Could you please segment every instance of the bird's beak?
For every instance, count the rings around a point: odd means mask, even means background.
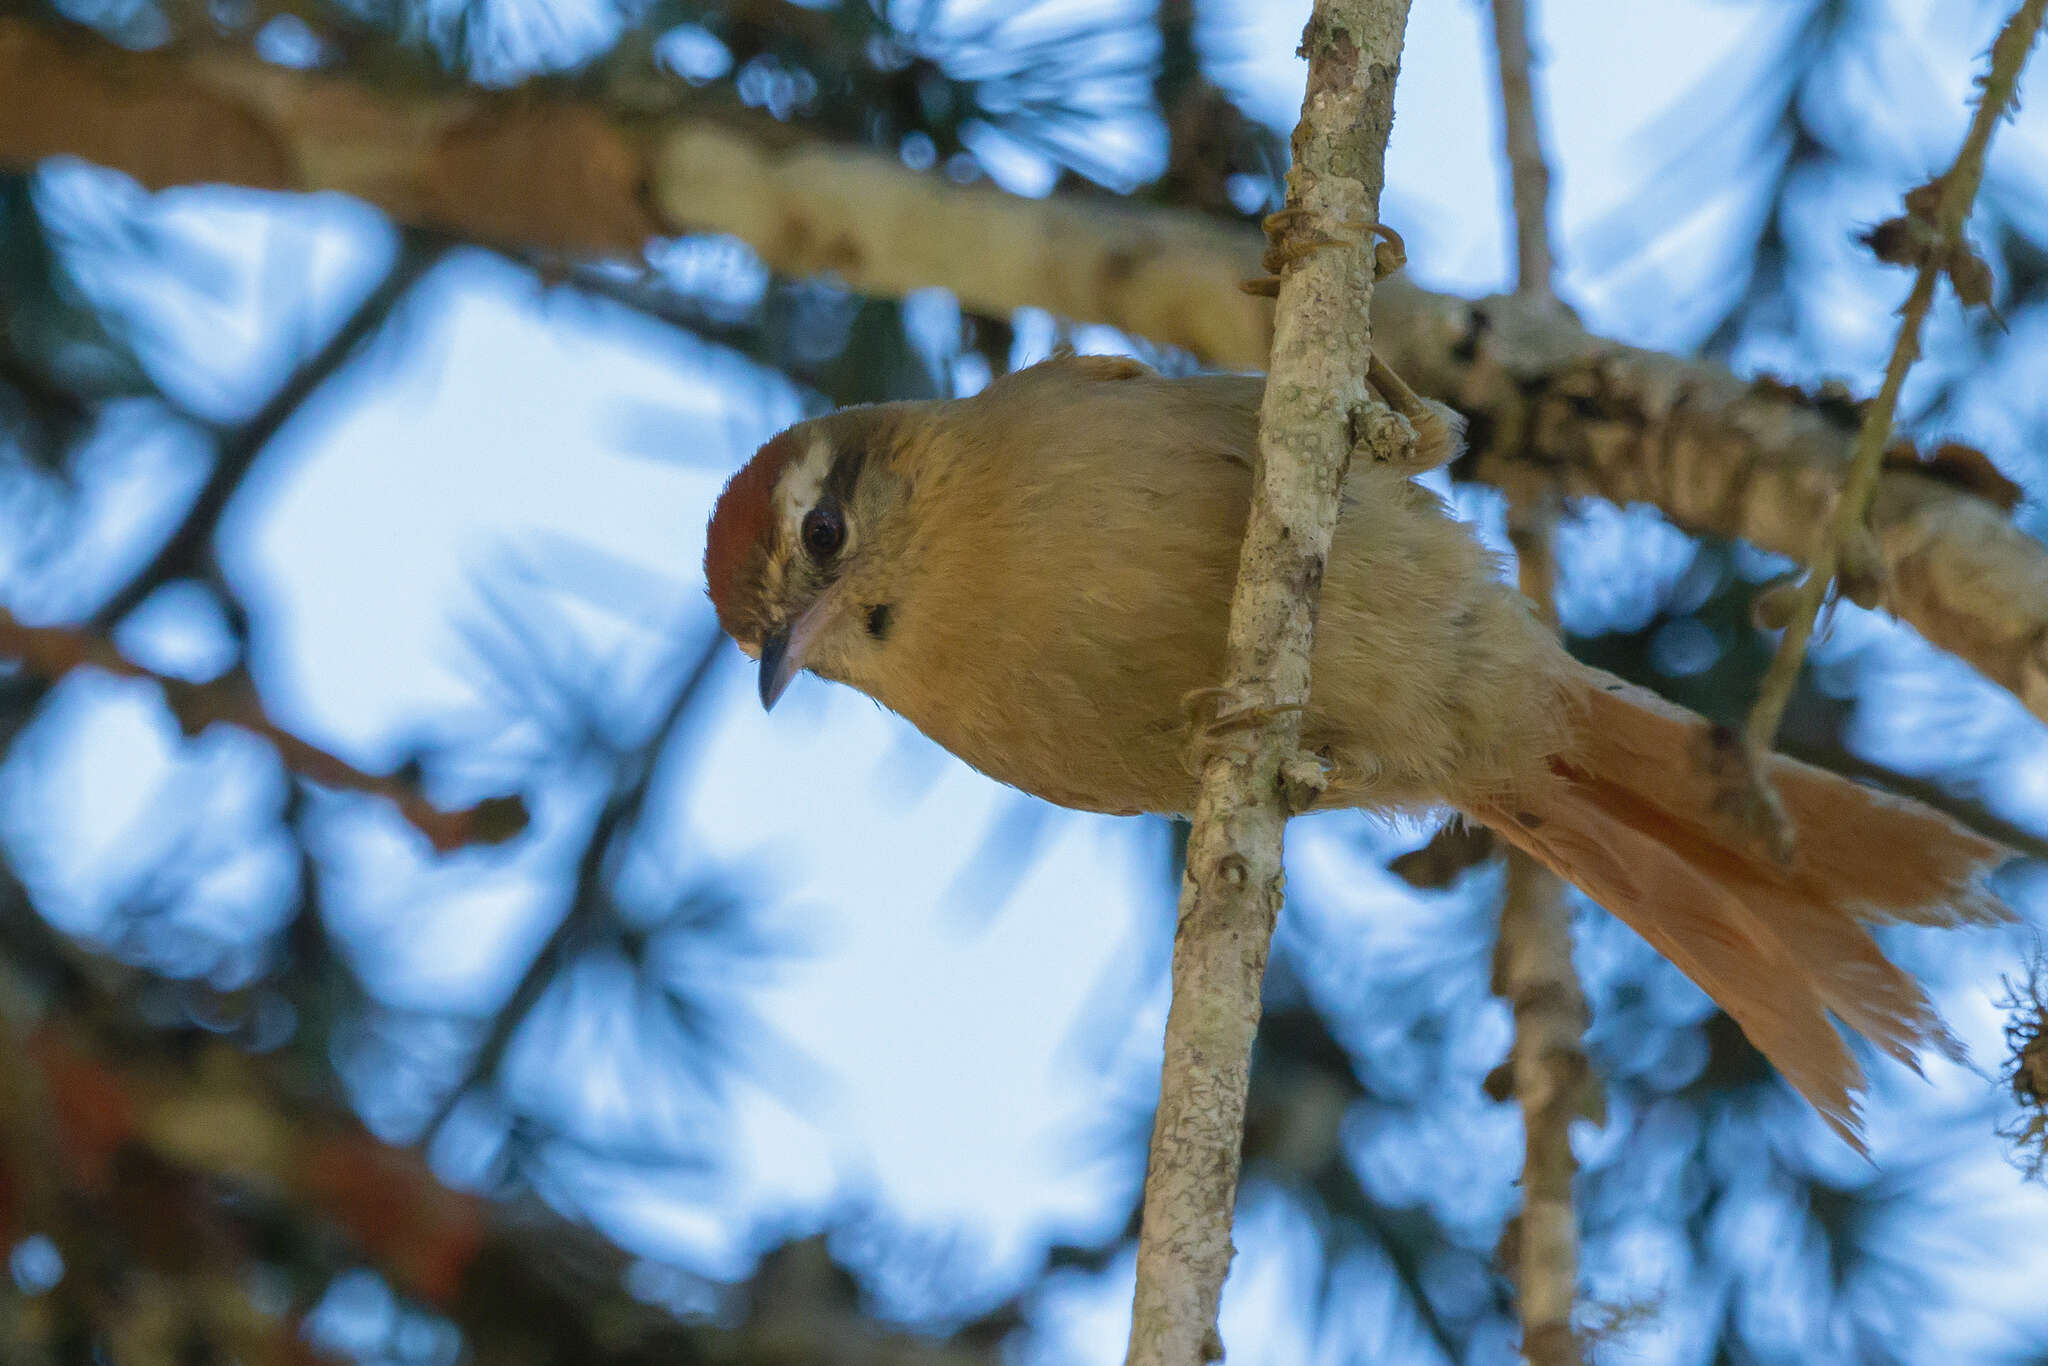
[[[799,657],[790,650],[791,632],[786,627],[766,635],[761,641],[759,661],[759,692],[764,710],[771,710],[801,666]]]
[[[794,678],[805,666],[805,660],[812,640],[826,617],[826,597],[822,595],[789,624],[768,633],[761,641],[759,659],[759,691],[764,710],[771,710]]]

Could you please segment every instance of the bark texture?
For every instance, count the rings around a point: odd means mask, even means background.
[[[1744,382],[1720,367],[1597,340],[1544,304],[1506,297],[1470,302],[1382,287],[1377,322],[1383,353],[1419,389],[1468,415],[1479,477],[1499,482],[1517,462],[1537,465],[1567,494],[1654,505],[1683,530],[1738,539],[1806,563],[1827,526],[1856,429],[1852,406],[1834,396],[1801,394],[1773,381]],[[2048,721],[2048,549],[2012,522],[2005,508],[1938,462],[1901,459],[1880,475],[1869,518],[1885,581],[1884,607],[2015,695],[2034,715]]]
[[[1230,367],[1260,369],[1270,353],[1272,307],[1238,288],[1260,272],[1260,234],[1199,216],[1083,197],[1027,200],[914,172],[887,157],[824,143],[762,116],[685,110],[653,118],[617,118],[594,106],[518,93],[387,90],[221,54],[130,53],[91,37],[0,17],[0,166],[21,167],[64,153],[115,166],[153,187],[198,182],[355,194],[403,220],[477,239],[579,253],[636,253],[651,236],[692,230],[734,234],[784,273],[834,268],[855,288],[882,295],[935,285],[990,313],[1031,306],[1126,329]],[[1746,540],[1805,562],[1828,516],[1858,424],[1840,398],[1745,382],[1714,364],[1679,359],[1595,338],[1540,298],[1463,299],[1422,291],[1395,278],[1378,287],[1375,328],[1384,355],[1422,393],[1454,404],[1474,423],[1475,447],[1493,459],[1541,462],[1567,493],[1654,504],[1685,529]],[[1959,655],[2048,721],[2048,551],[1970,486],[1897,466],[1880,475],[1871,517],[1888,589],[1886,606],[1940,647]]]
[[[1221,1289],[1233,1251],[1230,1239],[1251,1055],[1271,934],[1283,899],[1282,838],[1287,817],[1312,803],[1322,771],[1298,746],[1318,598],[1351,448],[1373,398],[1368,388],[1374,235],[1408,0],[1317,0],[1302,43],[1310,69],[1285,208],[1268,221],[1272,239],[1266,263],[1280,278],[1276,330],[1261,415],[1258,468],[1230,617],[1225,677],[1211,722],[1192,741],[1202,772],[1181,897],[1161,1094],[1148,1163],[1128,1363],[1132,1366],[1193,1366],[1223,1356],[1215,1325]]]

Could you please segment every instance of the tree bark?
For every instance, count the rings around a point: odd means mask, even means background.
[[[1269,221],[1273,242],[1266,261],[1280,277],[1276,328],[1262,410],[1254,491],[1230,616],[1225,674],[1214,716],[1190,741],[1203,776],[1190,834],[1176,940],[1161,1092],[1148,1161],[1128,1362],[1132,1366],[1192,1366],[1222,1357],[1216,1324],[1221,1289],[1233,1252],[1230,1236],[1251,1055],[1271,934],[1283,900],[1282,837],[1287,818],[1310,803],[1323,775],[1298,748],[1317,604],[1355,430],[1374,398],[1367,386],[1376,225],[1408,0],[1318,0],[1303,39],[1309,70],[1286,207]]]

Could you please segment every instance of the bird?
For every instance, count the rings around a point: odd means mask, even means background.
[[[707,528],[704,581],[721,627],[759,666],[759,699],[770,709],[802,670],[864,692],[980,772],[1054,804],[1093,812],[1187,814],[1197,795],[1189,742],[1223,673],[1227,619],[1254,479],[1262,376],[1168,376],[1131,357],[1062,354],[1003,375],[970,396],[854,406],[798,423],[767,441],[722,490]],[[1425,450],[1405,467],[1352,461],[1323,578],[1300,741],[1327,779],[1314,805],[1390,815],[1445,812],[1485,825],[1623,920],[1699,985],[1842,1137],[1861,1152],[1863,1069],[1835,1021],[1916,1070],[1923,1048],[1963,1056],[1919,984],[1885,957],[1867,926],[1990,924],[2011,918],[1985,882],[2007,851],[1932,808],[1776,754],[1766,766],[1798,837],[1788,857],[1730,813],[1727,732],[1656,695],[1575,661],[1473,533],[1413,473],[1456,452],[1456,425],[1407,395]]]

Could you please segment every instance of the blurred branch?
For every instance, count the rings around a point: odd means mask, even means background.
[[[1166,164],[1158,179],[1140,192],[1148,200],[1230,217],[1243,217],[1248,205],[1233,195],[1233,184],[1251,176],[1262,187],[1277,178],[1274,167],[1285,165],[1277,135],[1247,114],[1204,74],[1197,34],[1199,15],[1196,0],[1161,0],[1153,20],[1159,36],[1159,54],[1151,94],[1166,127]]]
[[[645,740],[617,758],[614,786],[594,820],[578,861],[568,904],[560,920],[528,964],[504,1005],[494,1013],[489,1029],[460,1080],[451,1087],[421,1132],[430,1134],[443,1123],[472,1085],[494,1081],[519,1030],[576,952],[618,915],[608,882],[622,842],[631,837],[648,796],[658,761],[722,657],[725,636],[714,629]]]
[[[0,607],[0,656],[19,660],[29,672],[52,684],[78,669],[89,668],[154,684],[186,735],[196,736],[213,724],[229,724],[267,740],[289,770],[324,786],[380,796],[392,802],[402,816],[443,853],[469,845],[502,843],[520,834],[528,820],[523,801],[516,795],[495,797],[452,812],[435,807],[403,777],[372,775],[278,727],[263,711],[259,700],[238,674],[200,685],[159,674],[127,660],[107,639],[71,628],[25,626]]]
[[[1367,1121],[1374,1129],[1393,1122],[1399,1109],[1363,1086],[1349,1051],[1333,1034],[1322,1010],[1300,995],[1293,967],[1283,959],[1268,976],[1267,1001],[1257,1034],[1244,1137],[1244,1165],[1248,1176],[1273,1182],[1320,1209],[1328,1224],[1322,1281],[1326,1313],[1338,1285],[1331,1272],[1357,1245],[1350,1235],[1361,1234],[1374,1246],[1424,1335],[1445,1363],[1462,1361],[1472,1322],[1468,1315],[1435,1303],[1427,1282],[1442,1271],[1453,1249],[1464,1251],[1461,1238],[1438,1221],[1428,1205],[1384,1204],[1360,1179],[1344,1137],[1348,1118]]]
[[[96,610],[88,623],[98,631],[113,628],[167,580],[196,575],[208,567],[207,555],[214,531],[238,487],[270,442],[307,400],[347,365],[418,281],[442,259],[448,245],[416,230],[403,233],[390,269],[318,350],[306,358],[253,415],[243,422],[218,432],[214,464],[185,514],[148,563]]]
[[[0,165],[24,166],[66,152],[117,166],[153,185],[207,181],[354,193],[405,221],[534,249],[635,253],[657,232],[731,232],[785,275],[831,270],[864,292],[894,297],[928,285],[951,289],[970,310],[999,314],[1028,305],[1182,346],[1221,366],[1262,367],[1270,350],[1270,309],[1238,288],[1260,272],[1261,234],[1191,214],[1081,196],[1029,200],[912,171],[893,158],[836,144],[766,118],[676,116],[632,122],[550,95],[384,93],[352,81],[219,54],[129,53],[94,38],[0,17]],[[1480,477],[1498,476],[1500,460],[1539,463],[1567,494],[1655,504],[1678,525],[1803,559],[1832,505],[1852,439],[1835,404],[1775,383],[1746,384],[1724,368],[1599,340],[1543,302],[1514,297],[1470,301],[1419,290],[1396,278],[1379,286],[1373,327],[1379,352],[1423,393],[1449,402],[1470,418]],[[2048,552],[1970,486],[1904,466],[1879,473],[1870,517],[1892,610],[1937,645],[1961,656],[2048,721]]]
[[[857,1298],[825,1296],[817,1276],[794,1275],[789,1257],[772,1252],[738,1299],[747,1309],[730,1320],[684,1322],[627,1291],[633,1258],[604,1238],[529,1199],[503,1204],[443,1187],[418,1152],[385,1146],[348,1114],[276,1086],[267,1067],[214,1041],[186,1054],[155,1036],[82,1028],[73,1021],[46,1020],[30,1034],[23,1055],[54,1099],[61,1160],[52,1174],[69,1187],[104,1194],[94,1206],[115,1220],[122,1241],[144,1242],[174,1216],[230,1221],[244,1228],[241,1240],[331,1277],[366,1259],[395,1289],[448,1315],[468,1338],[469,1359],[567,1366],[654,1366],[818,1360],[820,1352],[873,1366],[992,1366],[1004,1356],[995,1343],[934,1340],[877,1325],[860,1313]],[[137,1189],[138,1157],[150,1182]]]
[[[1582,1040],[1591,1015],[1572,960],[1572,917],[1564,883],[1520,850],[1507,850],[1505,880],[1493,969],[1493,990],[1513,1007],[1514,1033],[1507,1072],[1524,1121],[1523,1205],[1503,1236],[1503,1257],[1516,1285],[1524,1357],[1534,1366],[1579,1366],[1584,1357],[1572,1321],[1578,1290],[1578,1224],[1572,1191],[1577,1165],[1570,1138],[1571,1120],[1588,1112],[1596,1084]],[[1554,535],[1557,499],[1553,487],[1527,476],[1510,493],[1508,531],[1518,558],[1520,587],[1545,622],[1556,629]],[[1512,0],[1497,0],[1496,10],[1513,7]]]
[[[894,296],[937,283],[954,288],[968,308],[1003,313],[1028,302],[1073,318],[1101,320],[1238,365],[1263,366],[1270,338],[1267,306],[1236,291],[1263,249],[1254,230],[1221,226],[1196,215],[1121,206],[1110,200],[1028,200],[911,171],[893,156],[860,150],[694,92],[685,111],[642,117],[549,91],[493,92],[452,87],[381,87],[365,80],[283,68],[231,53],[128,52],[81,30],[0,17],[0,166],[28,167],[46,157],[71,154],[124,170],[151,187],[213,181],[273,190],[348,192],[407,222],[520,248],[635,257],[652,237],[684,231],[731,232],[789,276],[835,271],[862,292]]]
[[[1512,1005],[1515,1030],[1508,1071],[1524,1120],[1525,1152],[1521,1180],[1523,1204],[1502,1238],[1502,1259],[1515,1282],[1522,1329],[1522,1353],[1533,1366],[1575,1366],[1584,1359],[1571,1321],[1577,1294],[1578,1232],[1572,1189],[1577,1166],[1570,1139],[1570,1121],[1587,1113],[1592,1072],[1581,1042],[1589,1014],[1572,962],[1571,916],[1563,882],[1522,853],[1509,851],[1494,968],[1494,991]]]
[[[1782,857],[1789,857],[1796,831],[1768,778],[1768,759],[1824,601],[1839,576],[1841,591],[1873,605],[1883,597],[1882,561],[1867,524],[1900,393],[1920,350],[1920,332],[1942,277],[1950,277],[1964,305],[1989,305],[1990,269],[1969,247],[1964,228],[1984,175],[1984,162],[1993,133],[2015,97],[2021,72],[2048,13],[2048,0],[2023,0],[1994,42],[1975,114],[1953,166],[1939,177],[1907,195],[1905,215],[1880,225],[1868,238],[1880,259],[1918,267],[1876,401],[1865,407],[1851,460],[1827,532],[1809,554],[1807,575],[1787,604],[1782,604],[1784,635],[1759,688],[1744,734],[1753,799]]]
[[[809,1238],[767,1253],[749,1281],[711,1288],[728,1299],[733,1311],[686,1320],[628,1288],[636,1257],[533,1197],[496,1201],[445,1187],[419,1151],[383,1144],[321,1086],[309,1087],[289,1053],[249,1057],[209,1033],[170,1031],[135,1017],[133,1008],[161,979],[87,954],[49,928],[0,860],[0,1057],[0,1230],[26,1235],[22,1194],[35,1187],[87,1208],[100,1223],[77,1247],[95,1257],[158,1251],[175,1267],[195,1257],[194,1229],[223,1230],[231,1251],[291,1272],[300,1293],[367,1262],[399,1293],[445,1314],[465,1334],[466,1360],[534,1366],[736,1366],[830,1359],[867,1366],[997,1366],[1003,1322],[970,1323],[952,1338],[933,1338],[875,1323],[844,1276],[821,1273],[822,1241]],[[14,1172],[14,1155],[33,1135],[21,1123],[48,1127],[50,1159]],[[49,1102],[26,1113],[10,1100],[31,1093]],[[69,1261],[68,1246],[64,1286],[93,1268]],[[245,1262],[235,1285],[266,1282]],[[112,1314],[94,1312],[86,1330],[112,1323]]]
[[[1231,608],[1226,661],[1214,719],[1191,738],[1189,754],[1203,774],[1190,833],[1174,948],[1161,1094],[1148,1157],[1128,1366],[1196,1366],[1222,1357],[1216,1315],[1229,1262],[1249,1069],[1271,936],[1282,901],[1282,839],[1287,818],[1311,804],[1323,773],[1299,748],[1316,606],[1358,416],[1377,400],[1367,387],[1375,237],[1394,91],[1408,12],[1408,0],[1317,0],[1301,41],[1310,66],[1285,209],[1270,218],[1272,270],[1280,276],[1270,379],[1260,415],[1257,471]]]
[[[1501,90],[1504,149],[1511,176],[1511,205],[1516,237],[1518,294],[1532,298],[1551,298],[1554,269],[1549,220],[1550,172],[1543,150],[1531,74],[1532,61],[1524,0],[1492,0],[1494,39]]]
[[[379,204],[401,221],[448,229],[487,241],[507,238],[538,245],[631,253],[658,231],[657,222],[641,204],[644,149],[602,111],[571,101],[464,95],[409,81],[390,89],[278,66],[224,50],[128,52],[84,29],[0,17],[0,87],[10,92],[0,109],[0,162],[23,167],[49,156],[74,155],[122,169],[150,187],[216,181],[274,190],[339,190]]]

